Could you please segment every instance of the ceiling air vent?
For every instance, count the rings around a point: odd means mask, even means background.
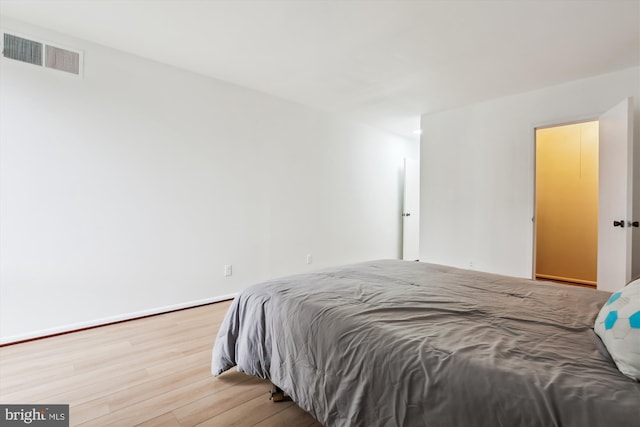
[[[80,54],[79,53],[48,45],[46,45],[45,52],[45,67],[67,72],[74,74],[79,75]]]
[[[42,58],[43,44],[32,40],[30,40],[6,33],[4,33],[4,46],[3,53],[4,57],[41,66],[42,66]]]
[[[45,42],[32,40],[5,32],[3,34],[3,56],[7,58],[69,73],[81,76],[82,52],[70,50]]]

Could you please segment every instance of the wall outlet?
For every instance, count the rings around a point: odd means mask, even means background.
[[[311,254],[307,254],[306,257],[306,262],[307,264],[311,264],[312,262],[312,256]]]
[[[225,265],[224,268],[224,276],[227,277],[232,276],[232,265]]]
[[[473,261],[470,261],[469,264],[469,269],[473,269],[474,265],[473,266]]]

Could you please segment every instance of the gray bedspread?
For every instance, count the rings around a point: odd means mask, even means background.
[[[233,301],[214,344],[211,369],[215,376],[236,365],[241,372],[269,379],[288,393],[298,405],[312,414],[325,426],[485,426],[489,427],[542,426],[640,426],[640,385],[619,373],[592,328],[596,315],[610,294],[589,289],[544,283],[417,262],[386,260],[352,265],[274,280],[248,288]]]

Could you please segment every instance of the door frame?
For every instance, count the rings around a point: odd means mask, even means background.
[[[536,280],[536,268],[537,262],[536,258],[537,244],[536,238],[537,234],[537,222],[535,217],[537,209],[536,201],[537,197],[536,178],[537,168],[536,143],[537,145],[536,134],[536,130],[590,122],[599,121],[600,114],[594,114],[590,115],[580,116],[572,119],[547,121],[535,124],[533,124],[531,128],[533,168],[532,173],[532,183],[533,193],[532,212],[531,216],[532,222],[532,280]]]
[[[401,221],[402,225],[401,229],[402,249],[401,259],[406,260],[418,261],[419,257],[420,231],[420,179],[421,167],[419,159],[409,158],[404,158],[402,198],[402,217]],[[414,238],[415,250],[416,252],[414,257],[408,257],[407,250],[409,245],[407,243],[407,221],[413,222],[416,228]],[[408,188],[415,190],[411,193],[415,196],[412,201],[416,203],[412,208],[408,209],[407,200],[409,195]],[[411,220],[407,219],[407,214],[411,215]],[[408,173],[410,168],[413,174]],[[416,178],[414,181],[408,178]],[[411,185],[406,185],[410,182]]]

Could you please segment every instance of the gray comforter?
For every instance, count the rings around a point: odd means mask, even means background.
[[[608,297],[608,293],[556,284],[549,284],[423,263],[387,260],[358,264],[274,280],[250,287],[235,299],[223,323],[213,349],[212,371],[215,376],[236,365],[239,371],[271,380],[326,426],[485,426],[489,427],[542,426],[640,426],[640,385],[619,373],[592,328],[598,310]]]

